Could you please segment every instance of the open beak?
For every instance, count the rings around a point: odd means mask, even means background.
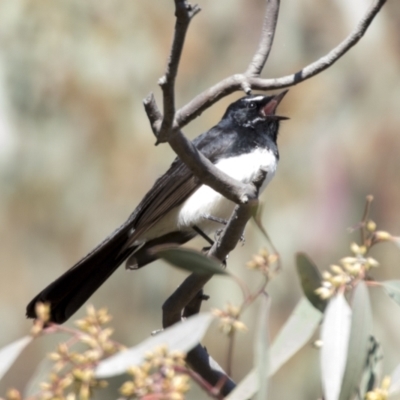
[[[269,117],[274,119],[283,120],[288,120],[289,118],[287,117],[275,115],[276,111],[277,108],[281,101],[288,91],[289,90],[284,90],[278,94],[272,97],[272,98],[265,106],[261,108],[261,112],[264,117]]]

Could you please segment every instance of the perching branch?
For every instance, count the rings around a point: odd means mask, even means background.
[[[271,51],[279,10],[279,0],[266,0],[266,11],[259,45],[246,71],[226,78],[203,92],[177,111],[175,107],[175,83],[186,34],[190,21],[201,9],[197,6],[192,6],[185,0],[175,0],[175,9],[176,21],[173,41],[167,67],[164,75],[159,81],[163,94],[163,114],[159,109],[152,93],[144,101],[145,110],[158,143],[168,142],[178,156],[201,182],[209,186],[227,198],[238,204],[220,238],[208,253],[222,261],[236,245],[251,214],[252,206],[257,204],[258,198],[257,182],[246,184],[236,181],[220,171],[194,147],[192,143],[186,139],[180,129],[222,98],[236,91],[242,90],[248,94],[254,89],[267,90],[290,87],[314,76],[332,65],[360,40],[386,0],[375,0],[353,32],[341,43],[326,55],[294,74],[274,79],[266,79],[259,77]],[[181,320],[182,312],[189,303],[196,301],[195,311],[200,307],[202,299],[193,300],[212,276],[200,276],[192,273],[163,305],[163,326],[167,327]],[[188,360],[194,370],[212,385],[219,382],[222,388],[221,393],[225,395],[233,389],[234,383],[219,368],[214,368],[205,349],[199,345],[189,353]]]
[[[202,289],[207,282],[212,278],[212,275],[198,275],[194,273],[187,277],[184,281],[166,301],[163,305],[163,327],[166,328],[181,320],[182,310],[185,310],[184,314],[186,314],[186,308],[188,304],[195,304],[194,310],[200,310],[201,300],[204,300]],[[220,240],[216,240],[208,254],[218,259],[222,262],[235,247],[243,234],[244,228],[251,216],[253,209],[253,205],[244,205],[242,206],[236,206],[228,223],[220,236]],[[186,359],[193,369],[208,382],[214,386],[220,382],[221,384],[221,393],[225,396],[233,390],[235,385],[231,379],[211,357],[201,345],[197,345],[194,349],[189,352]],[[266,177],[266,171],[261,171],[254,182],[257,191]]]
[[[175,0],[175,11],[176,21],[173,41],[165,73],[159,82],[163,92],[163,106],[164,116],[159,110],[153,95],[151,94],[144,100],[144,104],[146,112],[151,123],[152,129],[157,138],[156,144],[168,141],[173,150],[201,181],[214,189],[218,188],[224,196],[240,204],[246,204],[248,201],[256,198],[256,190],[250,185],[246,185],[236,181],[220,171],[194,147],[190,141],[186,139],[182,133],[178,130],[173,128],[173,124],[175,117],[175,82],[186,34],[190,21],[201,10],[197,5],[192,6],[185,0]]]

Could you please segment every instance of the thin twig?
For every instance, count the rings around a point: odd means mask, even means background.
[[[360,233],[361,245],[365,245],[367,233],[367,225],[370,213],[371,205],[373,200],[373,196],[369,194],[366,198],[366,202],[362,218],[360,225],[361,226]]]
[[[264,21],[262,29],[262,32],[257,50],[252,59],[246,71],[245,75],[250,76],[258,76],[260,75],[267,60],[271,51],[277,24],[278,16],[279,12],[280,0],[266,0],[266,7]]]
[[[171,130],[175,116],[175,82],[188,27],[191,20],[201,9],[196,5],[192,6],[185,0],[175,0],[175,12],[176,20],[173,40],[165,74],[159,81],[159,85],[161,86],[163,93],[163,109],[164,113],[157,141],[159,143],[167,140],[169,135],[171,134]]]

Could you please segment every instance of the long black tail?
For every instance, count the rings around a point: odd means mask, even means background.
[[[135,247],[124,248],[129,238],[130,225],[126,223],[108,237],[90,253],[62,275],[43,290],[28,304],[26,313],[28,318],[36,318],[35,308],[36,302],[50,303],[50,321],[60,324],[69,319],[112,274],[136,249]],[[152,252],[153,248],[159,245],[181,245],[195,236],[195,231],[182,232],[178,230],[149,241],[134,254],[128,262],[130,268],[137,269],[155,260],[157,256]]]
[[[61,324],[71,317],[96,290],[100,287],[134,250],[132,247],[120,252],[128,238],[129,226],[123,225],[119,229],[106,239],[90,253],[48,286],[35,297],[27,306],[27,317],[32,318],[36,318],[35,309],[35,304],[38,302],[49,303],[51,308],[50,321]]]

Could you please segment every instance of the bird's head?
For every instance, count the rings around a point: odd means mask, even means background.
[[[286,90],[272,96],[254,95],[244,96],[229,106],[223,118],[224,119],[230,119],[240,126],[250,128],[255,128],[259,125],[274,121],[285,120],[289,118],[277,115],[276,114],[276,109],[288,90]]]

